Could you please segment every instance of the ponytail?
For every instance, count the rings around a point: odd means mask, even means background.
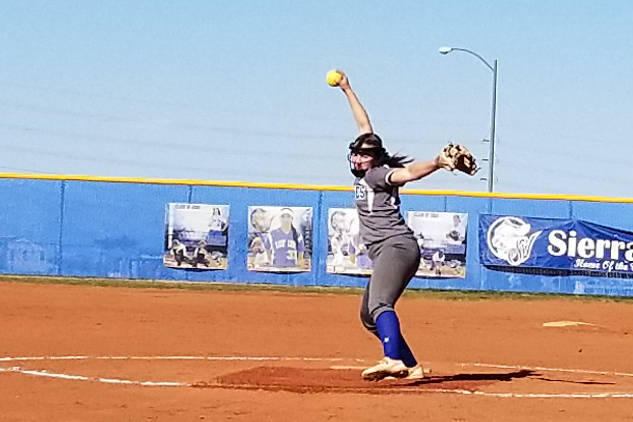
[[[405,165],[410,163],[414,161],[414,159],[410,157],[405,155],[401,155],[397,154],[391,155],[389,153],[385,152],[382,159],[382,164],[392,168],[401,168],[405,167]]]

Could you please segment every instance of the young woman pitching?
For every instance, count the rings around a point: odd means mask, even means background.
[[[361,373],[364,380],[378,381],[387,377],[406,378],[423,378],[424,372],[401,333],[399,321],[394,306],[418,268],[420,257],[419,247],[412,231],[407,225],[400,212],[398,189],[408,182],[418,180],[443,167],[452,171],[455,167],[453,161],[443,153],[428,161],[414,161],[406,156],[390,155],[383,146],[381,138],[374,133],[368,115],[350,85],[348,78],[341,70],[338,84],[347,99],[360,134],[349,146],[350,152],[348,157],[351,171],[355,177],[355,202],[359,217],[360,233],[363,243],[368,247],[369,255],[373,262],[373,272],[366,287],[362,301],[360,315],[364,327],[379,338],[383,345],[384,358]]]

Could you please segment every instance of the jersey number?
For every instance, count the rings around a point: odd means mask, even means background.
[[[355,188],[355,199],[358,200],[364,200],[366,197],[366,190],[365,186],[356,185]]]

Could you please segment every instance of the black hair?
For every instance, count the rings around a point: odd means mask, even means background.
[[[297,251],[298,253],[298,244],[299,236],[297,231],[293,224],[291,224],[291,226],[292,236],[295,243],[295,248]]]
[[[378,166],[386,165],[393,168],[396,167],[402,168],[407,164],[415,161],[410,157],[405,155],[395,154],[393,155],[389,154],[383,146],[382,140],[376,133],[365,133],[357,137],[349,146],[350,152],[363,152],[373,156],[376,160]]]

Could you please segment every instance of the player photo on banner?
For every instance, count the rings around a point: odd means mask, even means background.
[[[287,272],[311,271],[312,243],[312,207],[306,207],[249,206],[248,211],[248,234],[247,269],[254,271]]]
[[[165,252],[163,258],[164,265],[171,268],[190,269],[227,269],[229,205],[192,204],[184,203],[169,203],[167,207],[165,241]]]
[[[372,271],[372,262],[367,254],[367,250],[364,244],[360,241],[358,215],[356,209],[352,208],[330,208],[328,211],[328,253],[326,263],[328,273],[348,274],[357,275],[369,275]]]
[[[425,277],[458,278],[464,278],[466,270],[466,239],[468,214],[464,213],[409,211],[407,217],[409,227],[413,230],[421,251],[421,260],[416,276]]]

